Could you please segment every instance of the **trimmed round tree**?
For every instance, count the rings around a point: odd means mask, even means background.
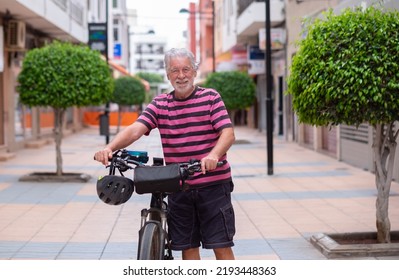
[[[322,17],[306,24],[306,37],[298,42],[298,50],[292,61],[291,72],[288,78],[288,92],[293,98],[293,107],[300,122],[320,126],[343,124],[356,125],[367,123],[373,126],[375,131],[373,142],[373,149],[376,183],[378,192],[376,204],[376,222],[378,242],[385,243],[390,242],[390,221],[388,217],[388,205],[390,189],[393,173],[394,161],[397,142],[398,128],[395,123],[399,118],[399,15],[397,11],[384,11],[377,7],[372,6],[364,9],[359,7],[345,9],[338,15],[334,14],[332,10],[324,13]]]
[[[33,49],[27,52],[23,62],[22,69],[18,77],[18,85],[17,89],[22,104],[33,107],[37,106],[48,107],[53,107],[55,119],[54,128],[54,135],[56,146],[56,175],[60,177],[63,173],[62,166],[61,144],[62,140],[62,126],[65,113],[67,108],[77,106],[101,105],[108,101],[112,95],[114,84],[108,65],[100,56],[99,52],[91,50],[85,45],[73,45],[72,43],[56,41],[41,48]]]
[[[234,120],[234,116],[237,110],[246,109],[254,104],[256,96],[256,87],[254,82],[250,76],[246,73],[237,71],[226,71],[224,72],[215,72],[208,75],[203,85],[204,87],[213,88],[219,92],[225,104],[227,110],[229,110],[232,114],[232,120]]]
[[[163,83],[164,81],[162,75],[154,73],[148,72],[140,72],[136,73],[136,76],[141,78],[149,82],[150,84],[155,83]]]
[[[150,85],[150,90],[146,95],[146,97],[144,103],[150,103],[154,97],[158,94],[158,85],[162,83],[164,83],[164,79],[162,75],[156,73],[144,72],[137,72],[134,76],[139,77],[147,81]]]
[[[118,116],[118,122],[117,131],[119,131],[121,115],[122,108],[125,106],[140,105],[144,102],[146,93],[145,87],[140,79],[130,76],[123,76],[115,79],[115,86],[113,95],[111,101],[119,105]]]

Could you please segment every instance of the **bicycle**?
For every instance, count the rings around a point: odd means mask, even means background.
[[[201,162],[198,160],[192,160],[188,162],[164,165],[163,158],[153,157],[153,165],[146,165],[148,159],[147,152],[139,151],[129,151],[124,149],[114,152],[109,167],[109,175],[102,178],[97,181],[97,192],[100,199],[107,204],[116,205],[122,204],[129,200],[134,191],[138,194],[152,194],[149,208],[145,208],[141,210],[141,221],[139,234],[137,260],[173,260],[174,258],[170,246],[171,242],[168,232],[167,227],[168,205],[165,199],[169,193],[181,191],[185,188],[185,181],[196,172],[201,172]],[[130,170],[134,170],[134,181],[124,176],[124,172]],[[121,176],[114,175],[117,169]],[[219,161],[218,166],[224,163]]]

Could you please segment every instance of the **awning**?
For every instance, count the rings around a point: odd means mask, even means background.
[[[229,49],[229,51],[227,51],[223,53],[222,53],[216,57],[216,61],[217,63],[227,61],[231,61],[232,59],[232,53]]]

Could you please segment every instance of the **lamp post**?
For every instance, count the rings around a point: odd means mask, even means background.
[[[103,125],[105,128],[104,135],[105,133],[105,140],[106,144],[109,144],[110,136],[109,138],[110,133],[109,116],[110,106],[110,102],[107,102],[105,106],[105,110],[103,115],[102,117],[103,123],[104,121]],[[108,34],[109,28],[108,26],[109,22],[108,15],[109,17],[109,9],[108,4],[109,6],[108,0],[106,0],[106,8],[105,12],[106,20],[105,19],[106,27],[107,40],[106,55],[106,59],[107,65],[109,62],[109,53],[108,55],[109,47],[108,49],[109,42],[109,38]],[[101,118],[100,116],[100,120],[101,122]]]
[[[266,82],[266,124],[267,146],[267,175],[273,175],[273,111],[272,88],[271,61],[271,38],[270,7],[270,0],[265,0],[265,6],[266,18],[265,22],[266,42],[265,66]]]
[[[212,11],[211,13],[207,12],[195,11],[196,12],[188,11],[190,10],[184,8],[180,9],[179,13],[186,13],[196,16],[194,15],[199,15],[199,18],[202,19],[201,15],[211,16],[212,22],[212,72],[214,72],[216,71],[216,67],[215,50],[215,4],[213,0],[212,1]]]
[[[215,56],[215,4],[214,0],[212,0],[212,71],[215,72],[216,70],[215,65],[216,61]]]

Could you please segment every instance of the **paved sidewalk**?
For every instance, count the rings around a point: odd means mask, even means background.
[[[312,235],[320,233],[334,233],[375,231],[375,209],[376,191],[374,183],[374,175],[331,158],[277,138],[274,139],[274,176],[267,175],[266,135],[253,129],[236,127],[236,136],[239,142],[230,149],[228,158],[232,165],[235,187],[233,198],[237,222],[236,245],[234,249],[237,259],[278,260],[312,260],[327,259],[308,241]],[[25,149],[18,152],[16,157],[0,163],[0,259],[108,259],[136,259],[136,253],[140,210],[149,204],[149,196],[133,195],[130,201],[121,206],[110,206],[103,203],[97,198],[95,186],[96,178],[107,173],[104,167],[92,160],[94,152],[105,144],[104,136],[98,136],[98,129],[90,128],[65,138],[62,143],[63,165],[65,172],[82,172],[91,175],[92,179],[86,183],[35,183],[18,181],[21,176],[34,172],[55,172],[55,144],[49,144],[37,149]],[[158,135],[154,133],[133,145],[132,149],[148,151],[150,156],[162,156]],[[392,230],[399,230],[399,184],[393,183],[391,188],[390,217]],[[213,253],[208,250],[202,250],[203,259],[213,259]],[[399,259],[399,256],[378,258],[381,259]],[[176,251],[175,258],[180,259],[180,255]]]

